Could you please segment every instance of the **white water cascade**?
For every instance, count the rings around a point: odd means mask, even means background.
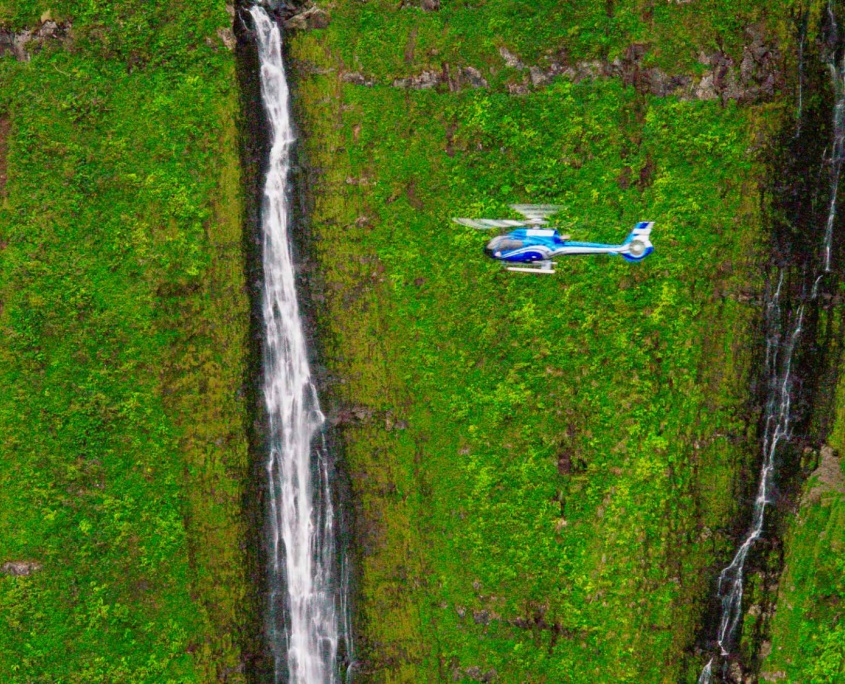
[[[794,381],[793,361],[803,328],[807,306],[818,298],[820,284],[824,275],[830,272],[834,231],[837,216],[838,194],[842,166],[845,159],[845,53],[838,58],[835,46],[826,59],[833,85],[834,101],[832,127],[833,137],[830,156],[824,160],[830,170],[829,201],[819,260],[809,280],[805,279],[798,305],[784,316],[782,301],[785,276],[785,267],[778,268],[777,283],[767,291],[765,316],[766,332],[765,373],[768,381],[763,427],[761,474],[753,509],[751,525],[730,564],[720,572],[717,591],[721,604],[717,642],[724,665],[724,675],[736,630],[741,620],[745,564],[752,546],[762,535],[767,507],[770,503],[774,483],[776,460],[779,445],[791,439],[792,405],[792,392]],[[839,47],[838,28],[832,6],[828,4],[829,43]],[[698,684],[711,684],[715,655],[707,662],[698,679]]]
[[[791,438],[791,394],[793,382],[793,358],[803,327],[806,302],[802,302],[788,317],[785,326],[782,319],[781,302],[785,273],[782,267],[778,272],[777,285],[766,295],[766,341],[765,372],[768,379],[767,398],[763,423],[764,429],[762,445],[763,459],[758,487],[754,503],[751,525],[731,562],[720,574],[717,587],[717,594],[721,601],[720,619],[717,636],[717,643],[722,657],[729,656],[732,639],[741,618],[745,564],[751,549],[763,532],[766,508],[771,502],[778,446]],[[710,684],[714,658],[710,658],[699,678],[699,684]],[[787,333],[784,340],[783,330]]]
[[[334,684],[339,681],[338,652],[346,605],[341,579],[336,571],[335,524],[330,488],[329,466],[322,434],[323,419],[309,365],[306,343],[298,305],[290,240],[288,181],[291,149],[294,137],[289,108],[289,94],[282,54],[282,35],[277,22],[259,5],[249,9],[254,24],[259,51],[261,92],[268,119],[272,144],[266,174],[262,211],[264,289],[262,306],[265,328],[263,388],[269,422],[269,454],[267,464],[269,511],[269,597],[267,633],[274,660],[275,684]]]

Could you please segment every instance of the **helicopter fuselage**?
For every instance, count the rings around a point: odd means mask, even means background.
[[[636,226],[623,243],[616,245],[574,241],[570,240],[553,229],[521,228],[495,238],[489,241],[484,251],[488,257],[508,263],[525,263],[548,262],[558,256],[598,254],[620,255],[628,261],[641,261],[654,251],[649,238],[652,222],[640,222]]]

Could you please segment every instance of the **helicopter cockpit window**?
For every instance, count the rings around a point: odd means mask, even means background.
[[[522,248],[524,244],[521,240],[509,239],[506,238],[500,241],[496,246],[496,250],[504,252],[510,251]]]

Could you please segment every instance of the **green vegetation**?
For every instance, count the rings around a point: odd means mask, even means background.
[[[74,22],[70,39],[49,44],[26,64],[0,58],[0,112],[6,182],[0,200],[0,552],[0,562],[35,562],[42,567],[28,576],[0,575],[0,678],[4,682],[79,683],[245,681],[242,648],[258,628],[245,548],[247,533],[241,511],[248,465],[243,391],[249,317],[241,252],[241,200],[237,134],[238,97],[234,58],[217,33],[231,23],[223,2],[62,1],[0,1],[0,26],[36,28],[48,9],[54,20]]]
[[[780,581],[776,610],[773,621],[771,642],[765,645],[764,653],[769,653],[762,666],[763,673],[770,679],[775,676],[782,682],[809,684],[836,684],[845,678],[845,627],[842,622],[845,593],[845,486],[839,454],[845,449],[845,383],[841,383],[838,391],[836,422],[828,442],[834,451],[823,453],[818,467],[805,484],[800,507],[786,540],[786,566]]]
[[[367,682],[694,682],[703,661],[696,642],[714,576],[734,551],[758,450],[750,398],[766,242],[762,196],[767,148],[793,107],[787,98],[742,103],[655,96],[634,79],[555,77],[535,87],[527,69],[507,65],[499,48],[540,69],[627,60],[635,43],[646,51],[637,68],[699,79],[709,68],[699,57],[721,50],[738,66],[753,35],[779,46],[792,70],[793,3],[732,1],[563,3],[558,0],[443,0],[440,12],[426,12],[393,0],[335,0],[328,29],[297,34],[290,40],[311,202],[312,282],[333,414],[348,417],[341,434],[354,505],[358,652]],[[249,476],[246,389],[249,311],[242,254],[243,176],[237,153],[238,98],[234,59],[219,34],[231,21],[222,3],[67,0],[58,9],[45,0],[0,0],[0,26],[38,27],[46,13],[74,29],[24,63],[0,59],[0,562],[37,564],[30,575],[0,574],[0,681],[60,683],[247,681],[259,622],[243,506]],[[798,683],[842,680],[843,487],[832,456],[809,482],[798,521],[787,537],[787,563],[765,671]],[[486,236],[449,224],[450,216],[503,216],[515,202],[558,202],[573,238],[616,241],[639,219],[654,219],[656,253],[640,265],[602,257],[564,260],[553,278],[510,275],[480,255]],[[445,75],[429,90],[400,89],[390,84],[427,72]],[[457,75],[476,68],[488,86],[474,90]],[[845,418],[840,414],[830,445],[845,448]]]
[[[762,145],[780,125],[780,106],[657,98],[611,77],[574,83],[562,77],[532,89],[525,73],[506,66],[498,50],[504,47],[528,64],[615,58],[639,39],[651,46],[644,61],[672,74],[701,73],[696,55],[721,47],[740,63],[745,26],[766,20],[769,40],[790,33],[785,8],[708,2],[709,7],[653,3],[444,3],[437,13],[385,2],[336,2],[328,29],[295,36],[290,51],[299,69],[298,102],[312,174],[313,222],[325,361],[339,381],[332,389],[336,407],[354,405],[364,419],[343,428],[356,511],[359,652],[370,682],[475,681],[495,673],[501,682],[694,682],[703,661],[693,647],[717,569],[733,554],[740,499],[754,483],[743,479],[757,455],[755,427],[747,396],[758,312],[748,298],[762,287],[760,268],[766,249],[759,184],[765,178]],[[639,266],[601,257],[564,261],[553,279],[508,274],[479,254],[487,237],[450,224],[450,216],[503,216],[515,201],[558,202],[575,239],[616,240],[639,219],[655,220],[655,255]],[[393,79],[469,67],[480,69],[490,88],[408,90],[391,87]],[[373,87],[345,82],[344,72],[360,72]],[[524,96],[507,95],[508,84],[529,85]]]

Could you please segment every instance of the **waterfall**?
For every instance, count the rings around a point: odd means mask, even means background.
[[[290,240],[288,183],[290,153],[294,138],[289,108],[289,94],[282,54],[282,35],[277,22],[260,5],[249,9],[257,35],[262,98],[269,124],[271,143],[261,214],[264,282],[262,308],[265,327],[263,390],[269,423],[268,430],[269,453],[266,465],[269,508],[268,549],[269,597],[266,622],[267,635],[274,662],[275,684],[334,684],[340,681],[338,651],[349,625],[344,577],[338,577],[338,562],[335,541],[335,522],[330,487],[330,465],[322,433],[324,421],[309,366],[306,342],[298,305]]]
[[[833,8],[828,4],[828,44],[830,51],[825,57],[831,77],[834,95],[832,123],[833,138],[830,157],[823,160],[829,167],[829,199],[824,230],[816,266],[805,273],[797,306],[784,312],[783,295],[786,268],[782,265],[777,272],[777,285],[767,287],[765,315],[766,340],[765,353],[765,376],[767,380],[767,399],[763,418],[762,463],[750,526],[731,562],[720,573],[717,586],[717,596],[721,602],[717,642],[725,676],[734,637],[742,617],[743,582],[746,561],[753,545],[762,535],[767,507],[771,502],[778,447],[790,440],[793,419],[792,392],[794,381],[794,359],[803,329],[808,305],[817,302],[821,280],[831,269],[833,235],[837,216],[838,192],[845,149],[845,55],[840,54],[839,33]],[[699,676],[698,684],[711,684],[715,656],[710,658]]]
[[[828,4],[829,35],[827,40],[829,51],[826,57],[834,92],[833,131],[833,141],[830,162],[830,199],[824,241],[824,273],[830,273],[832,239],[843,159],[845,155],[845,51],[841,50],[839,30],[832,4]]]

